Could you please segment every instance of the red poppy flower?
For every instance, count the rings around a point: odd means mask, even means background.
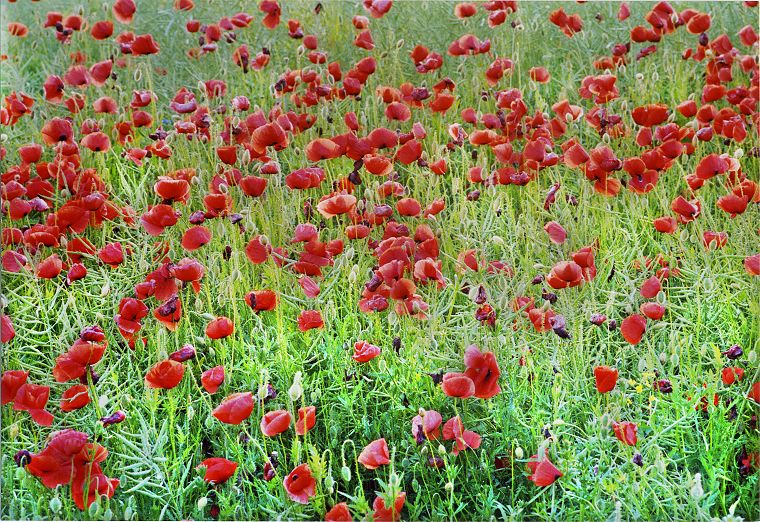
[[[744,374],[744,369],[737,367],[728,367],[722,369],[721,376],[722,381],[726,386],[730,386],[736,382],[743,380]]]
[[[262,290],[260,291],[253,291],[246,294],[245,299],[246,303],[257,313],[263,311],[273,310],[277,304],[277,296],[272,290]]]
[[[28,372],[20,370],[8,370],[2,373],[2,388],[0,394],[2,405],[5,405],[12,402],[21,386],[27,382]]]
[[[662,286],[659,278],[655,276],[652,276],[643,283],[640,290],[640,294],[642,297],[650,299],[656,297],[658,293],[662,290]]]
[[[165,228],[174,226],[182,214],[174,210],[171,206],[164,204],[160,204],[152,207],[140,217],[140,221],[146,232],[153,236],[157,236],[163,233]]]
[[[89,404],[91,400],[89,396],[87,386],[83,384],[78,384],[67,389],[62,395],[62,399],[60,404],[61,410],[67,412],[77,410]]]
[[[206,326],[205,335],[211,339],[221,339],[232,335],[234,331],[234,324],[229,318],[222,316],[213,320]]]
[[[124,24],[130,24],[136,11],[136,6],[134,0],[116,0],[112,7],[112,12],[118,21]]]
[[[238,464],[225,458],[217,457],[208,458],[201,462],[196,468],[197,469],[202,467],[205,468],[204,481],[213,484],[221,484],[227,481],[235,472],[238,466]]]
[[[308,504],[310,498],[316,495],[316,481],[313,476],[310,467],[306,464],[301,464],[292,470],[283,480],[283,484],[290,499],[301,504]]]
[[[646,319],[642,316],[638,314],[634,314],[625,318],[620,325],[620,329],[621,333],[627,342],[633,345],[638,344],[646,330]]]
[[[457,398],[465,398],[472,397],[475,393],[475,385],[471,378],[470,378],[463,373],[445,373],[441,384],[442,390],[447,396]]]
[[[248,259],[255,264],[260,264],[266,261],[271,251],[271,245],[262,243],[262,236],[256,236],[246,245],[245,252]]]
[[[224,423],[238,425],[251,415],[254,405],[252,392],[239,392],[231,395],[227,397],[213,410],[212,415],[220,421]]]
[[[39,262],[36,268],[36,276],[43,279],[52,279],[57,277],[63,270],[63,263],[57,254],[51,254],[50,256]]]
[[[668,116],[668,106],[664,104],[650,104],[634,108],[631,115],[635,123],[642,126],[650,128],[659,125],[667,120]]]
[[[476,433],[465,429],[460,417],[456,415],[444,424],[443,431],[443,436],[444,440],[454,440],[455,442],[452,452],[455,456],[468,448],[475,449],[479,449],[481,442],[481,437]]]
[[[707,250],[714,249],[718,249],[722,248],[727,244],[728,238],[727,233],[723,232],[705,231],[703,234],[703,245]]]
[[[304,332],[316,328],[321,328],[325,325],[320,312],[316,310],[303,310],[299,315],[297,320],[299,331]]]
[[[342,502],[333,506],[325,515],[324,520],[328,522],[352,522],[353,518],[352,517],[349,509],[347,503]]]
[[[322,216],[327,219],[331,218],[337,215],[349,213],[355,206],[357,201],[356,197],[350,194],[334,194],[323,197],[317,205],[317,209]]]
[[[48,401],[50,391],[50,387],[28,383],[24,383],[19,387],[13,400],[13,410],[18,411],[28,411],[34,421],[41,426],[51,426],[54,419],[52,414],[44,409]]]
[[[51,119],[45,123],[41,130],[43,140],[47,146],[52,146],[58,143],[71,143],[73,135],[73,128],[70,121],[56,117]]]
[[[354,348],[354,353],[352,357],[355,361],[362,363],[367,362],[381,354],[381,348],[362,340],[355,343]]]
[[[114,318],[120,333],[129,343],[130,347],[134,348],[135,339],[135,335],[142,327],[140,321],[147,316],[149,311],[147,306],[140,300],[133,298],[125,298],[120,301],[119,308],[119,312]]]
[[[615,435],[620,441],[627,445],[635,446],[637,442],[637,432],[638,428],[636,424],[631,422],[614,422],[612,427]]]
[[[182,304],[178,296],[174,295],[153,311],[153,316],[171,331],[176,331],[179,322],[182,316]]]
[[[563,244],[566,240],[567,236],[567,232],[560,224],[555,221],[549,221],[544,227],[544,231],[548,234],[551,241],[556,244]]]
[[[760,405],[760,381],[756,381],[758,382],[753,383],[747,396],[747,398],[752,400]]]
[[[358,462],[365,466],[368,469],[372,470],[390,463],[389,452],[388,446],[384,438],[374,440],[363,449],[358,458]]]
[[[308,406],[306,407],[299,408],[298,413],[298,419],[295,425],[296,435],[304,435],[314,427],[316,423],[316,406]]]
[[[79,509],[83,510],[88,507],[98,499],[104,496],[108,498],[112,498],[120,482],[118,479],[111,479],[103,474],[97,461],[92,463],[79,466],[75,466],[75,474],[71,486],[71,490],[72,498]],[[84,487],[87,487],[87,497],[85,501]],[[106,456],[96,457],[102,460]],[[89,450],[89,454],[97,450]],[[97,447],[100,448],[105,452],[101,445]]]
[[[594,368],[595,385],[598,393],[607,393],[614,389],[616,385],[618,377],[618,370],[607,366],[598,366]]]
[[[237,462],[234,462],[221,457],[212,457],[205,460],[196,466],[195,469],[202,468],[206,468],[206,472],[203,476],[203,480],[212,484],[222,484],[226,482],[235,474],[235,470],[237,470]]]
[[[208,393],[213,394],[216,392],[223,382],[225,377],[224,366],[217,366],[203,372],[201,376],[201,384]]]
[[[658,303],[648,302],[640,305],[640,312],[648,318],[652,320],[660,320],[664,315],[666,310],[664,306]]]
[[[185,366],[179,362],[171,359],[167,359],[156,364],[148,371],[145,377],[145,383],[149,388],[168,389],[176,387],[181,381],[185,372]]]
[[[418,444],[426,440],[437,440],[440,436],[440,428],[442,421],[442,417],[437,411],[420,409],[420,414],[414,417],[412,421],[412,434],[416,439]]]
[[[532,80],[538,83],[543,84],[550,82],[550,75],[545,67],[532,67],[529,71],[529,75]]]
[[[263,417],[260,424],[261,431],[265,436],[272,437],[287,431],[290,425],[292,418],[289,412],[285,410],[277,410],[266,413]]]
[[[373,503],[373,522],[398,522],[401,518],[401,513],[405,502],[406,496],[406,492],[400,492],[395,498],[392,506],[387,507],[382,497],[376,497]]]
[[[581,268],[575,261],[563,261],[556,264],[552,269],[546,279],[548,285],[555,289],[559,289],[578,286],[583,282],[583,273]]]
[[[669,216],[665,216],[656,219],[652,222],[655,229],[659,232],[667,234],[673,234],[677,230],[678,224],[677,220],[674,218]]]
[[[543,455],[540,459],[538,454],[532,456],[530,460],[527,464],[530,474],[528,478],[530,480],[537,486],[542,487],[548,486],[552,484],[563,475],[549,459],[547,450],[545,450]]]
[[[464,375],[472,380],[475,388],[474,396],[483,399],[487,399],[493,397],[501,391],[498,382],[500,375],[500,371],[493,352],[481,352],[476,345],[471,345],[465,350],[464,360],[466,368]]]
[[[760,253],[754,255],[748,256],[744,259],[743,263],[746,273],[752,276],[756,276],[760,275]]]
[[[57,382],[65,382],[82,377],[87,372],[87,367],[95,364],[101,360],[107,346],[107,342],[100,343],[93,341],[89,341],[79,338],[73,344],[68,351],[60,355],[56,359],[56,363],[53,369],[53,375]]]

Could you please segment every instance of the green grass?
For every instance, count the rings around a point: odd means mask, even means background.
[[[181,290],[184,317],[173,334],[149,316],[142,323],[147,345],[128,350],[113,321],[119,301],[154,268],[155,242],[141,227],[111,221],[85,234],[97,247],[116,240],[133,252],[117,270],[88,259],[88,276],[67,289],[62,280],[38,280],[32,272],[2,275],[3,304],[15,323],[16,337],[2,352],[2,369],[27,369],[30,381],[51,386],[52,428],[40,428],[24,413],[2,408],[2,519],[207,519],[215,502],[223,519],[320,519],[336,502],[347,501],[356,520],[366,517],[377,493],[396,476],[407,496],[404,519],[657,520],[707,520],[733,513],[751,521],[760,518],[757,474],[740,478],[735,458],[743,446],[757,452],[760,441],[748,421],[759,409],[744,397],[758,375],[760,281],[745,274],[741,260],[758,251],[758,205],[732,220],[714,204],[725,191],[715,179],[699,191],[704,215],[672,237],[656,233],[651,225],[687,187],[683,179],[707,153],[735,152],[737,144],[699,143],[695,154],[679,159],[651,193],[640,197],[624,189],[612,200],[598,195],[580,173],[561,164],[545,170],[528,186],[482,188],[479,201],[466,201],[468,168],[493,166],[493,155],[481,147],[475,160],[469,144],[446,154],[447,128],[466,106],[493,113],[494,101],[479,98],[487,86],[483,72],[496,56],[515,59],[516,69],[497,88],[519,87],[532,115],[565,96],[588,111],[593,106],[576,93],[583,76],[596,73],[590,63],[627,37],[654,3],[632,3],[630,20],[616,21],[617,3],[566,4],[566,11],[584,16],[584,32],[568,40],[546,17],[558,5],[524,2],[502,27],[488,29],[483,12],[466,21],[455,19],[452,3],[397,1],[386,17],[370,22],[378,65],[361,98],[308,109],[318,123],[277,155],[283,175],[272,177],[263,198],[250,199],[233,189],[234,208],[244,216],[245,234],[226,219],[206,221],[214,240],[191,255],[206,267],[200,294]],[[365,130],[389,125],[373,93],[378,85],[431,85],[448,74],[456,83],[457,103],[444,117],[414,109],[412,121],[421,121],[429,133],[423,147],[431,161],[445,154],[450,171],[440,178],[415,165],[396,168],[412,196],[424,204],[443,196],[448,208],[428,223],[439,238],[446,288],[419,288],[430,308],[427,322],[392,313],[360,314],[357,301],[376,261],[365,241],[350,242],[320,281],[321,295],[306,300],[292,271],[248,263],[243,247],[255,233],[267,235],[273,245],[287,245],[307,197],[315,201],[353,165],[346,157],[322,163],[328,178],[320,189],[289,191],[283,176],[307,163],[301,148],[321,129],[326,137],[344,132],[343,113],[355,110]],[[162,49],[158,56],[133,58],[106,87],[86,90],[88,102],[106,94],[126,106],[134,89],[154,89],[156,123],[173,117],[167,102],[184,85],[204,101],[197,82],[215,78],[227,81],[229,98],[242,93],[267,112],[276,102],[269,89],[285,69],[312,67],[283,28],[264,30],[256,5],[248,2],[201,2],[190,14],[174,12],[169,1],[141,1],[131,31],[154,34]],[[65,73],[71,51],[85,52],[89,64],[118,52],[116,45],[76,34],[71,45],[61,46],[42,25],[46,11],[83,12],[90,22],[110,16],[110,4],[86,1],[2,4],[2,94],[19,89],[39,97],[33,116],[3,130],[8,153],[0,171],[18,162],[16,147],[40,139],[39,129],[47,118],[68,113],[41,100],[40,87],[48,75]],[[103,471],[122,481],[113,498],[80,513],[65,486],[51,492],[12,461],[17,450],[39,451],[51,431],[72,427],[96,437],[111,451]],[[178,241],[192,210],[201,209],[204,189],[219,166],[212,146],[175,138],[170,160],[151,159],[139,168],[121,158],[119,145],[100,157],[83,149],[83,166],[97,168],[116,203],[134,207],[139,215],[158,200],[150,188],[158,176],[177,168],[197,167],[200,179],[178,224],[164,233],[173,261],[185,256]],[[704,64],[680,59],[681,50],[697,43],[683,28],[663,39],[653,57],[632,60],[642,45],[634,44],[627,68],[616,71],[621,97],[609,106],[631,126],[630,108],[657,101],[674,106],[701,89]],[[597,279],[579,288],[560,290],[555,310],[567,317],[571,340],[537,332],[509,306],[515,295],[541,296],[532,278],[597,239]],[[91,405],[65,414],[56,405],[69,383],[55,384],[50,372],[56,357],[90,324],[101,324],[110,339]],[[632,262],[660,254],[680,261],[682,275],[663,284],[667,315],[633,348],[618,333],[590,325],[589,315],[602,312],[618,322],[643,302],[637,290],[650,273],[634,270]],[[360,4],[327,0],[318,16],[313,2],[285,1],[282,20],[295,17],[345,71],[367,53],[352,46],[351,16],[365,13]],[[502,393],[488,401],[448,399],[425,373],[461,370],[464,348],[472,342],[495,353],[500,366]],[[416,446],[410,424],[419,408],[436,409],[445,419],[457,415],[484,439],[480,450],[444,455],[445,469],[429,468],[426,457],[439,452],[438,442]],[[195,61],[184,54],[198,39],[183,30],[188,17],[210,22],[244,9],[257,17],[250,28],[237,31],[239,40]],[[271,382],[279,396],[238,427],[221,424],[209,415],[224,395],[257,389]],[[187,342],[198,350],[178,388],[158,391],[146,389],[142,378],[150,367]],[[257,427],[263,412],[281,408],[294,412],[303,405],[317,406],[317,427],[301,438],[291,430],[270,440]],[[737,29],[756,22],[757,11],[738,3],[687,3],[675,8],[693,7],[712,13],[711,37],[726,32],[738,46]],[[526,477],[525,462],[543,442],[545,427],[551,432],[550,457],[565,475],[549,488],[536,488]],[[288,500],[281,483],[285,473],[307,461],[318,478],[317,496],[305,507]],[[210,490],[195,467],[204,457],[202,445],[240,465],[235,478]],[[470,247],[514,267],[515,277],[456,271],[456,255]],[[449,42],[467,32],[492,39],[492,54],[458,59],[444,54]],[[733,344],[744,347],[745,380],[729,389],[720,383],[721,352]],[[499,318],[494,329],[480,326],[473,316],[477,307],[460,288],[484,284]],[[271,48],[273,61],[262,71],[245,74],[230,59],[234,47]],[[356,460],[363,446],[382,436],[390,445],[393,465],[368,472]],[[432,75],[417,75],[407,54],[419,42],[444,55],[443,69]],[[276,289],[281,302],[275,311],[254,315],[242,299],[249,290]],[[594,388],[592,368],[600,363],[618,367],[621,377],[615,392],[601,396]],[[235,335],[218,342],[203,336],[209,318],[221,314],[235,321]],[[635,449],[621,445],[608,425],[615,419],[639,424],[639,442]],[[383,347],[382,356],[362,366],[351,361],[353,343],[361,338]],[[199,386],[202,370],[224,364],[228,379],[213,397]],[[321,310],[327,328],[299,333],[295,317],[306,307]],[[584,121],[569,125],[568,134],[591,150],[601,139]],[[706,252],[700,243],[703,230],[727,231],[730,240],[724,249]],[[756,129],[750,128],[741,167],[757,183],[758,159],[745,154],[758,144]],[[541,227],[552,218],[568,229],[568,242],[552,245]],[[698,397],[718,392],[726,400],[704,414],[694,410]],[[266,456],[276,450],[281,463],[274,481],[261,480]],[[531,85],[527,70],[543,64],[553,76],[549,85]],[[126,412],[126,422],[104,429],[97,419],[120,408]],[[341,238],[347,219],[338,217],[321,234],[321,240]],[[610,142],[620,158],[636,155],[640,149],[628,139]],[[384,180],[362,173],[368,205],[379,202],[374,188]],[[650,389],[656,374],[672,380],[674,392],[666,396]],[[26,39],[10,38],[4,26],[15,20],[31,28]],[[555,205],[545,212],[542,203],[550,184],[563,183]],[[292,402],[288,392],[298,371],[303,375],[303,396]],[[140,129],[136,146],[148,145],[148,129]],[[509,458],[507,469],[495,470],[496,456]],[[32,265],[53,251],[45,249],[29,258]],[[642,468],[630,462],[636,451],[644,457]],[[397,355],[390,345],[397,335],[403,344]],[[748,83],[746,74],[737,72],[733,84]],[[412,229],[425,219],[401,218]],[[565,202],[565,194],[576,195],[578,207]],[[698,473],[704,494],[693,494]],[[228,262],[221,256],[226,245],[234,252]],[[91,113],[74,115],[75,128]],[[105,116],[106,129],[118,119]]]

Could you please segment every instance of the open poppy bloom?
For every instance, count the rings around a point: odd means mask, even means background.
[[[196,468],[197,469],[202,467],[205,468],[204,481],[214,484],[220,484],[226,482],[235,472],[238,466],[238,464],[225,458],[217,457],[208,458],[201,462]]]
[[[155,364],[148,372],[145,377],[145,385],[150,388],[169,389],[176,387],[181,381],[185,372],[185,366],[176,360],[168,359]]]
[[[381,351],[380,347],[371,344],[363,340],[355,343],[354,348],[354,353],[352,357],[356,362],[364,363],[369,361],[380,355]]]
[[[251,415],[254,406],[253,395],[251,392],[239,392],[231,395],[227,397],[213,410],[212,415],[220,421],[227,424],[232,424],[236,425],[241,423]]]
[[[325,325],[320,312],[316,310],[303,310],[299,315],[297,321],[299,330],[302,332],[317,328],[321,328]]]
[[[67,429],[52,434],[43,450],[36,454],[27,452],[23,461],[27,471],[40,479],[44,486],[52,489],[58,486],[70,484],[72,498],[79,509],[83,510],[103,495],[112,498],[120,480],[110,479],[103,474],[100,464],[106,460],[108,452],[104,447],[96,443],[89,443],[87,434]]]
[[[466,369],[464,375],[471,379],[475,387],[474,396],[483,399],[488,399],[495,396],[501,391],[498,381],[500,375],[500,371],[495,356],[492,352],[481,352],[479,348],[475,345],[469,345],[465,352],[464,359]]]
[[[83,384],[78,384],[67,389],[62,395],[62,399],[60,404],[61,410],[67,412],[76,410],[82,408],[91,402],[87,386]]]
[[[620,441],[627,445],[635,446],[637,442],[637,432],[638,428],[636,424],[631,422],[614,422],[612,427],[615,435]]]
[[[5,405],[12,402],[21,386],[27,382],[28,376],[28,372],[20,370],[6,370],[2,375],[2,388],[0,394],[2,405]]]
[[[440,428],[442,421],[442,417],[437,411],[431,410],[421,410],[419,414],[412,419],[412,434],[415,438],[418,444],[422,443],[426,440],[437,440],[440,436]]]
[[[261,420],[260,427],[263,434],[268,437],[273,437],[284,432],[289,428],[292,418],[289,412],[285,410],[277,410],[266,413]]]
[[[398,522],[401,518],[401,514],[406,498],[406,492],[400,492],[395,498],[392,506],[387,506],[382,496],[376,497],[373,503],[373,515],[372,513],[373,522]]]
[[[213,340],[225,338],[233,334],[234,330],[234,324],[229,318],[221,316],[213,320],[207,325],[205,330],[206,336]]]
[[[42,426],[51,426],[54,419],[52,414],[45,409],[48,401],[50,391],[50,387],[29,383],[24,383],[18,389],[13,400],[13,410],[18,411],[27,411],[35,422]]]
[[[457,398],[465,398],[472,397],[475,393],[475,385],[472,379],[463,373],[447,373],[443,375],[443,379],[441,383],[442,390],[447,396]]]
[[[537,486],[542,487],[548,486],[552,484],[563,475],[548,458],[548,451],[544,448],[542,457],[539,457],[538,454],[532,456],[527,465],[530,474],[528,478]]]
[[[347,504],[348,503],[342,502],[333,506],[325,515],[324,521],[328,522],[351,522],[353,519]]]
[[[362,465],[371,470],[390,463],[389,451],[388,446],[384,438],[380,438],[373,441],[366,446],[359,455],[358,460]]]
[[[443,439],[456,441],[452,449],[453,455],[458,455],[462,451],[469,448],[474,449],[479,449],[481,442],[481,436],[472,431],[464,429],[464,426],[459,416],[455,416],[447,421],[444,425],[443,430]]]
[[[203,372],[201,376],[201,381],[203,388],[209,393],[214,395],[224,381],[225,376],[224,367],[222,366],[217,366]]]
[[[646,319],[642,316],[638,314],[632,314],[623,320],[620,326],[621,333],[627,342],[633,345],[639,344],[646,330]]]
[[[301,504],[308,504],[310,498],[316,494],[316,481],[308,464],[301,464],[292,470],[284,479],[283,484],[290,499]]]

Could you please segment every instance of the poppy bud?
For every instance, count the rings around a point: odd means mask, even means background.
[[[657,381],[657,386],[660,392],[666,394],[672,393],[673,389],[672,390],[672,385],[669,380],[665,379],[660,379],[662,380]]]
[[[524,451],[519,445],[515,450],[515,457],[518,459],[523,459],[524,457]]]
[[[206,496],[199,498],[197,502],[197,508],[200,510],[204,510],[208,503],[208,500]]]
[[[349,467],[344,465],[341,469],[341,475],[343,479],[345,482],[349,482],[351,479],[351,471]]]
[[[642,467],[643,465],[643,458],[641,454],[639,453],[635,453],[632,459],[633,464],[638,465],[636,466]]]

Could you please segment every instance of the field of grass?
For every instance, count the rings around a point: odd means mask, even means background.
[[[737,34],[745,25],[757,29],[758,8],[739,2],[673,2],[676,14],[690,8],[712,16],[706,37],[682,27],[663,35],[652,54],[636,59],[649,42],[631,44],[623,65],[611,69],[620,95],[599,106],[622,120],[606,135],[586,121],[596,104],[578,93],[585,77],[604,75],[592,63],[631,39],[631,32],[658,4],[630,1],[630,18],[618,20],[619,3],[521,2],[501,26],[489,27],[484,3],[468,19],[455,16],[455,2],[397,1],[378,19],[359,2],[281,0],[281,24],[265,28],[258,2],[199,0],[191,11],[175,9],[170,0],[139,0],[131,23],[117,21],[110,1],[2,2],[0,94],[28,93],[36,103],[12,125],[2,124],[3,238],[2,307],[16,334],[3,344],[2,371],[28,371],[27,382],[48,387],[52,426],[39,425],[2,386],[2,519],[322,519],[334,505],[345,502],[353,519],[513,520],[758,520],[758,432],[760,279],[749,274],[760,250],[760,193],[742,193],[747,209],[733,218],[717,204],[719,198],[759,182],[757,44],[745,46]],[[639,147],[633,108],[664,103],[671,124],[682,132],[684,151],[663,167],[651,192],[633,193],[626,169],[608,175],[625,183],[615,196],[602,195],[579,167],[568,165],[561,145],[574,138],[587,152],[607,145],[621,161],[660,147],[663,137]],[[379,262],[374,247],[392,232],[390,222],[405,224],[410,238],[425,223],[437,239],[442,285],[413,278],[413,257],[404,274],[428,307],[422,319],[401,312],[405,301],[389,298],[388,310],[365,313],[358,306]],[[99,467],[119,486],[80,511],[72,497],[71,478],[50,489],[31,471],[52,432],[75,429],[109,450]],[[408,134],[418,121],[426,132],[421,162],[393,162],[391,174],[377,177],[345,155],[315,162],[306,158],[307,143],[348,133],[344,115],[357,114],[359,139],[382,127]],[[148,310],[132,350],[114,321],[121,303],[166,259],[192,258],[204,267],[199,291],[180,283],[181,316],[173,332],[153,316],[162,300],[141,295]],[[280,173],[260,174],[262,164],[240,142],[234,166],[222,163],[216,149],[229,144],[229,129],[260,108],[265,116],[276,106],[315,118],[313,127],[288,134],[288,146],[264,151]],[[122,214],[76,231],[65,227],[54,233],[57,246],[7,239],[39,223],[54,224],[62,204],[85,197],[73,182],[91,168],[104,183],[99,189]],[[709,71],[727,62],[733,77],[721,80],[727,89],[749,88],[748,114],[723,97],[709,103],[736,111],[747,137],[692,138],[693,131],[712,126],[675,109],[690,98],[700,107]],[[337,93],[344,85],[328,76],[328,63],[339,61],[343,76],[368,55],[378,64],[358,96],[337,96],[303,107],[274,87],[287,71],[312,70]],[[101,359],[80,378],[92,402],[71,412],[61,411],[62,394],[80,379],[59,383],[51,371],[88,325],[102,327],[108,345]],[[43,142],[42,162],[68,164],[72,174],[43,197],[49,208],[11,217],[10,181],[30,188],[40,169],[23,161],[18,148]],[[463,372],[465,349],[473,344],[496,357],[500,392],[489,398],[455,398],[440,383],[440,374]],[[501,123],[490,144],[455,143],[450,126],[457,123],[471,137],[484,123],[466,123],[461,111],[497,114],[498,92],[518,89],[527,111],[514,125]],[[157,236],[149,235],[139,218],[163,200],[152,188],[160,176],[195,168],[188,201],[170,203],[181,217]],[[42,87],[51,74],[63,78],[78,57],[85,66],[111,59],[116,62],[104,85],[65,86],[63,97],[84,96],[84,108],[76,114],[45,98]],[[314,279],[321,292],[310,298],[299,284],[303,243],[291,243],[297,224],[317,224],[320,243],[343,239],[344,246]],[[455,416],[481,437],[480,446],[453,454],[454,441],[414,432],[411,420],[422,410],[439,412],[444,423]],[[88,275],[67,285],[67,243],[86,237],[96,249],[119,242],[125,256],[111,268],[97,252],[81,255]],[[596,275],[571,288],[551,288],[553,268],[587,245],[594,252]],[[196,349],[179,384],[167,390],[145,386],[148,370],[189,343]],[[204,220],[211,242],[189,253],[180,241],[210,192],[229,194],[225,210]],[[407,96],[411,119],[390,121],[378,90],[408,82],[432,93],[418,106]],[[203,33],[186,30],[189,19],[206,26],[241,12],[254,16],[249,26],[226,31],[214,50],[190,57]],[[173,112],[169,103],[184,86],[208,109],[208,139],[175,131],[196,115]],[[399,215],[395,197],[382,198],[376,189],[393,178],[424,208],[440,197],[446,207],[437,215]],[[143,108],[153,119],[125,145],[116,140],[115,124],[131,121],[133,91],[152,90],[156,100]],[[211,414],[226,396],[252,391],[254,410],[240,425],[223,423]],[[668,235],[654,229],[655,218],[678,215],[670,206],[678,196],[701,201],[700,215]],[[640,343],[627,342],[619,325],[648,301],[665,306],[661,320],[648,319]],[[41,128],[54,118],[71,118],[79,154],[44,144]],[[290,498],[282,481],[300,464],[308,464],[316,484],[305,505]],[[317,204],[341,182],[359,200],[356,210],[326,218]],[[382,203],[394,211],[363,239],[347,239],[345,228]],[[123,54],[115,38],[124,31],[152,35],[161,51],[148,55]],[[232,169],[269,180],[262,196],[252,198],[216,175]],[[61,44],[55,27],[43,28],[49,10],[82,17],[86,24]],[[223,483],[206,483],[199,463],[216,456],[238,463],[235,473]],[[562,477],[543,487],[530,480],[527,464],[544,451]],[[509,165],[528,176],[526,184],[473,183],[470,170],[482,166],[484,178]],[[295,191],[286,184],[287,174],[310,165],[324,169],[325,180],[316,187]],[[726,34],[737,50],[718,58],[713,47],[702,60],[684,59],[681,53]],[[547,134],[557,101],[565,99],[585,112],[555,135]],[[490,51],[470,56],[447,55],[451,42],[468,33],[490,42]],[[302,39],[288,37],[288,19],[299,20],[304,34],[316,36],[327,63],[312,64]],[[443,67],[421,75],[408,55],[418,43],[443,56]],[[387,442],[390,462],[371,470],[358,461],[363,448],[381,437]],[[429,110],[434,85],[447,76],[453,81],[454,105],[445,113]],[[282,434],[266,437],[259,426],[265,412],[287,410],[294,420]],[[111,140],[110,150],[97,153],[80,144],[90,117]],[[139,166],[126,152],[153,144],[160,125],[171,157],[145,157]],[[541,136],[558,161],[537,167],[519,153]],[[704,157],[721,154],[725,168],[698,188],[690,185]],[[559,8],[583,18],[583,29],[569,37],[548,19]],[[245,43],[252,59],[265,47],[270,61],[260,70],[242,70],[232,54]],[[253,290],[273,290],[278,300],[274,310],[254,312],[245,298]],[[280,252],[255,265],[246,254],[246,246],[257,236]],[[356,48],[353,16],[367,16],[375,49]],[[599,393],[593,370],[603,365],[620,374],[613,391]],[[513,60],[512,71],[490,86],[484,73],[498,57]],[[225,381],[213,395],[201,385],[202,372],[223,365]],[[233,335],[211,340],[205,327],[222,315],[234,323]],[[317,423],[304,435],[295,434],[299,408],[315,406]],[[302,332],[297,319],[303,310],[319,310],[325,326]],[[566,319],[537,331],[527,313],[530,308]],[[65,265],[51,278],[39,277],[39,264],[56,252]],[[368,363],[354,361],[354,344],[363,340],[381,349]],[[97,20],[113,20],[114,36],[96,41],[89,31]],[[637,442],[629,446],[614,434],[624,421],[637,424]],[[92,102],[106,95],[117,102],[116,114],[95,114]],[[552,220],[563,226],[568,239],[557,245],[543,229]],[[378,496],[387,506],[403,492],[406,496],[400,513],[378,513]],[[203,81],[224,80],[227,93],[209,99]],[[707,231],[727,233],[723,248],[703,246]],[[516,154],[501,164],[493,148],[509,142]],[[646,299],[639,290],[654,275],[663,287]],[[529,77],[533,67],[546,67],[551,80],[539,84]],[[743,369],[743,379],[726,385],[728,367]],[[235,96],[248,97],[250,110],[232,110]],[[101,419],[121,410],[126,419],[110,426]],[[471,249],[479,270],[464,265],[462,254]],[[492,307],[496,322],[481,321],[485,302]],[[299,97],[317,86],[300,81],[294,89]],[[26,25],[28,35],[14,37],[13,21]],[[447,163],[442,176],[430,171],[439,158]],[[488,270],[490,261],[501,261],[512,270]],[[9,270],[11,249],[25,258]],[[554,203],[545,205],[549,189],[559,182]],[[535,299],[526,309],[514,305],[523,296]],[[608,317],[599,327],[591,322],[595,313]],[[502,110],[502,119],[516,114],[515,105]],[[394,159],[394,147],[376,153]]]

